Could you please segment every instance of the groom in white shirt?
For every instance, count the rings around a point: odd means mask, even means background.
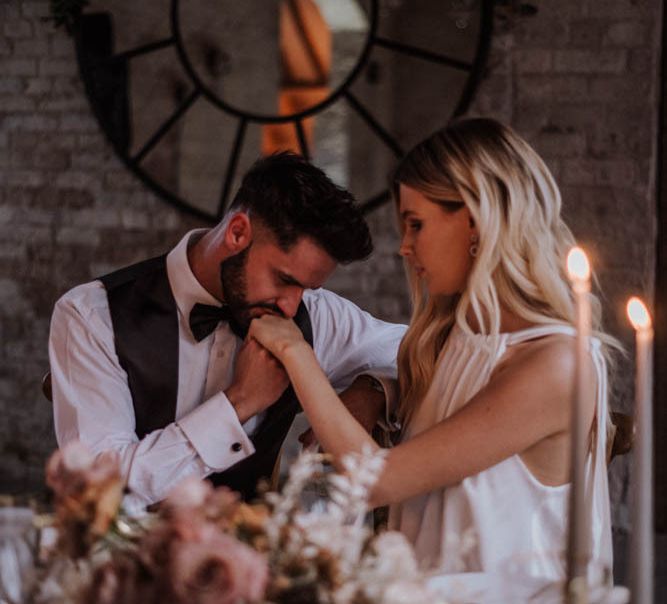
[[[369,429],[389,404],[386,378],[395,378],[396,350],[406,328],[377,320],[348,301],[320,287],[339,264],[364,259],[373,250],[367,226],[350,194],[334,185],[323,172],[296,155],[285,153],[259,160],[246,175],[228,213],[214,229],[191,231],[168,255],[150,259],[72,289],[57,302],[52,319],[49,345],[56,435],[60,445],[78,438],[96,452],[116,450],[131,492],[143,504],[161,500],[172,486],[187,476],[209,477],[215,484],[225,484],[252,499],[258,479],[270,477],[281,447],[299,407],[282,366],[255,342],[243,340],[251,319],[270,312],[295,319],[333,385],[340,389],[353,385],[346,394],[350,407]]]

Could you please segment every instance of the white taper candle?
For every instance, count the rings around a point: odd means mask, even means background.
[[[575,247],[570,250],[567,260],[567,267],[574,293],[576,308],[576,365],[571,420],[571,483],[567,561],[568,578],[567,586],[569,603],[585,604],[588,600],[587,572],[590,555],[590,526],[586,512],[586,490],[585,479],[587,447],[589,427],[586,420],[586,403],[585,398],[588,387],[586,380],[589,373],[586,369],[590,363],[589,349],[591,328],[590,285],[590,267],[587,256],[581,248]]]
[[[653,604],[654,543],[653,524],[653,433],[652,411],[653,356],[653,331],[651,319],[647,309],[639,298],[633,297],[628,301],[627,312],[636,334],[635,412],[636,440],[633,454],[632,489],[632,528],[630,552],[631,578],[631,600],[633,604]]]

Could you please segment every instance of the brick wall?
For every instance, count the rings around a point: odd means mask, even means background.
[[[5,0],[0,2],[0,413],[0,491],[22,492],[41,489],[43,461],[55,445],[50,407],[40,392],[40,377],[47,368],[46,344],[51,306],[66,289],[112,268],[164,251],[197,222],[152,195],[116,159],[91,114],[78,75],[71,39],[42,20],[48,13],[48,2]],[[652,296],[654,275],[657,72],[661,3],[656,0],[568,0],[553,2],[532,2],[538,12],[532,16],[515,15],[505,3],[497,9],[496,32],[489,68],[471,112],[499,117],[525,135],[544,157],[562,186],[566,216],[577,237],[590,249],[605,297],[606,327],[630,349],[630,331],[623,316],[624,303],[630,292]],[[385,208],[370,217],[378,254],[369,262],[342,270],[330,283],[334,288],[382,317],[406,320],[409,308],[402,284],[391,208]],[[613,461],[611,473],[620,576],[623,571],[623,541],[628,522],[627,497],[628,484],[627,459]],[[615,406],[628,411],[632,388],[632,366],[627,359],[618,361]]]
[[[43,20],[48,14],[48,2],[0,1],[0,416],[0,492],[40,491],[43,483],[43,461],[55,446],[50,405],[40,393],[40,379],[49,366],[46,347],[51,309],[56,299],[67,289],[115,267],[160,253],[177,241],[181,233],[196,223],[150,194],[112,153],[89,109],[78,74],[72,39]]]

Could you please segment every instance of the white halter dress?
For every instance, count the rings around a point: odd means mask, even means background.
[[[564,579],[566,574],[565,551],[567,542],[569,485],[547,486],[538,481],[517,454],[455,485],[412,498],[390,508],[389,527],[404,533],[413,545],[422,565],[438,569],[443,573],[479,572],[510,573],[520,567],[522,573],[544,580],[557,581]],[[403,440],[409,439],[459,410],[487,383],[495,367],[508,348],[519,343],[553,334],[576,335],[573,327],[558,324],[543,326],[492,336],[466,334],[459,327],[454,326],[439,357],[433,381],[422,404],[406,429]],[[592,538],[592,558],[606,568],[612,568],[611,526],[606,463],[607,382],[605,362],[597,339],[592,339],[591,349],[597,375],[597,398],[596,427],[586,469],[587,501]]]

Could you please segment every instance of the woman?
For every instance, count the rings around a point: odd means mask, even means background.
[[[516,563],[522,570],[552,580],[564,579],[567,526],[571,394],[575,370],[573,299],[564,270],[565,255],[574,242],[560,215],[561,197],[549,170],[530,146],[511,130],[488,118],[457,121],[415,147],[395,170],[394,186],[402,234],[400,253],[406,260],[414,308],[411,323],[399,349],[400,416],[404,424],[400,444],[392,449],[370,500],[373,506],[390,504],[390,526],[406,533],[423,563],[442,567],[446,571],[507,571]],[[254,321],[249,333],[283,362],[320,444],[336,458],[367,445],[377,446],[342,406],[293,322],[269,316]],[[602,334],[593,341],[591,360],[583,369],[587,381],[586,417],[591,429],[586,481],[591,491],[589,508],[593,558],[611,567],[611,535],[605,455],[607,411],[606,370],[601,340],[612,341]],[[474,545],[462,554],[461,540],[472,532]],[[599,305],[594,303],[593,326],[599,330]]]

